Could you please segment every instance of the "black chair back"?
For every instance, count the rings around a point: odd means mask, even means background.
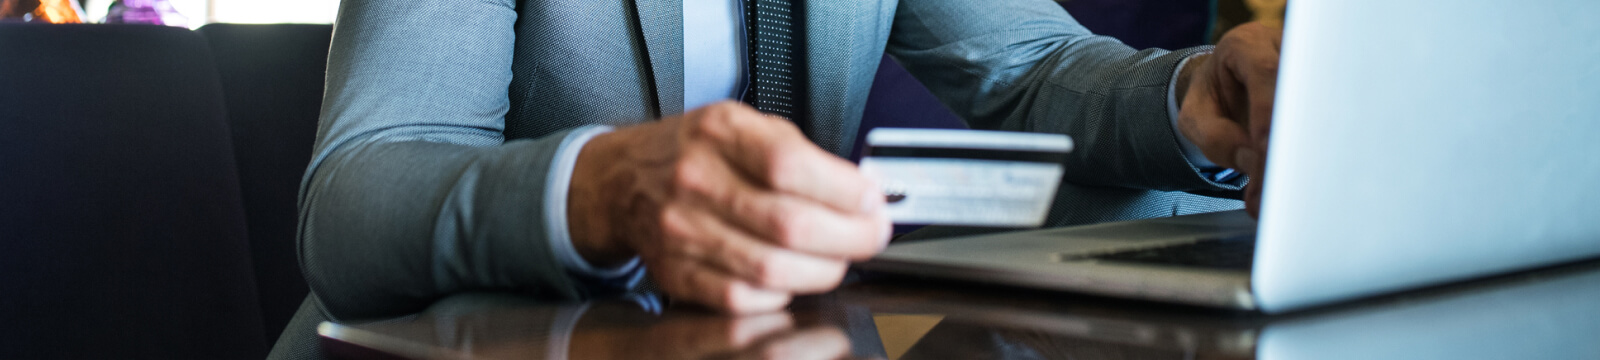
[[[0,358],[263,358],[266,353],[239,186],[217,71],[203,38],[186,29],[143,25],[54,25],[0,24],[0,197],[0,325]]]
[[[232,134],[235,159],[238,165],[251,250],[259,289],[267,344],[273,344],[310,291],[299,269],[295,252],[297,224],[297,195],[302,176],[309,164],[320,111],[332,25],[277,24],[267,25],[209,24],[197,30],[207,40],[217,65],[225,97]]]

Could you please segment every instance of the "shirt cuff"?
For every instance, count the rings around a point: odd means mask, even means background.
[[[641,279],[643,274],[640,258],[636,256],[628,261],[618,266],[609,268],[600,268],[592,265],[578,254],[573,245],[566,216],[568,193],[577,158],[584,145],[594,137],[612,131],[612,126],[592,125],[578,128],[569,133],[557,149],[547,183],[545,201],[546,227],[553,254],[568,272],[575,277],[582,279],[586,285],[625,289],[633,287]]]
[[[1201,150],[1180,131],[1178,126],[1179,110],[1179,105],[1176,100],[1177,83],[1180,74],[1189,61],[1199,55],[1210,54],[1206,52],[1189,56],[1181,60],[1173,72],[1168,88],[1167,106],[1172,129],[1179,142],[1186,159],[1196,168],[1207,169],[1217,168],[1217,165],[1206,158]]]

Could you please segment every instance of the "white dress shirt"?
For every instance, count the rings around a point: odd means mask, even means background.
[[[718,101],[740,98],[745,86],[746,62],[744,24],[742,0],[684,0],[683,6],[684,20],[684,110],[692,110]]]

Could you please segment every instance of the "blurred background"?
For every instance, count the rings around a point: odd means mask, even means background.
[[[1175,28],[1199,26],[1206,28],[1207,40],[1213,40],[1227,29],[1240,23],[1254,20],[1281,23],[1286,0],[1058,0],[1086,24],[1097,32],[1121,33],[1161,34],[1155,37],[1171,37]],[[126,0],[128,5],[145,5],[169,9],[182,17],[173,19],[168,25],[183,26],[194,29],[209,23],[236,23],[255,24],[276,23],[331,24],[337,12],[338,0]],[[104,23],[121,0],[0,0],[0,18],[17,21],[72,22]],[[1179,21],[1156,24],[1128,20],[1162,18]],[[1204,17],[1196,17],[1196,8],[1212,10]]]
[[[118,7],[127,8],[150,7],[161,13],[164,25],[180,26],[196,29],[208,23],[266,24],[271,23],[332,24],[337,11],[339,0],[0,0],[0,17],[13,21],[73,22],[94,23],[119,22],[114,15]],[[64,11],[75,11],[78,15],[75,20],[66,15]]]

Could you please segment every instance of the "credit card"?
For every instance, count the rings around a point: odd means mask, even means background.
[[[877,128],[868,133],[860,169],[882,187],[889,202],[887,207],[891,220],[897,224],[951,225],[1009,227],[1036,227],[1043,224],[1062,176],[1065,156],[1074,146],[1067,135],[974,130]]]

